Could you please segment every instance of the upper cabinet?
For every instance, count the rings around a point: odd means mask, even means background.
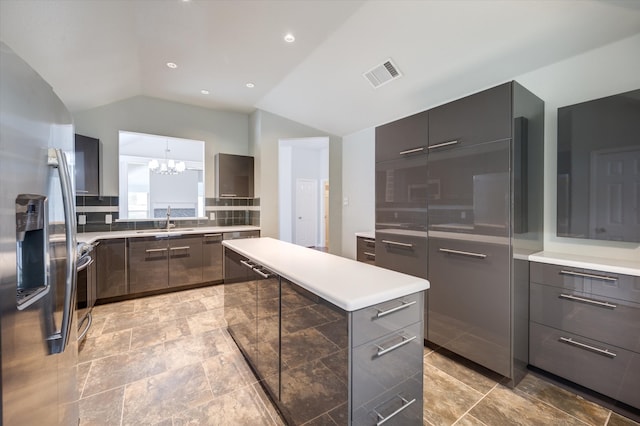
[[[220,153],[215,156],[215,170],[216,174],[215,191],[216,198],[254,198],[254,158],[250,156],[245,156]]]
[[[429,110],[429,135],[428,140],[430,152],[435,149],[456,146],[462,146],[511,138],[512,114],[511,85],[505,84],[480,92]]]
[[[426,153],[428,133],[427,128],[428,124],[427,113],[426,111],[387,124],[376,128],[375,133],[376,142],[375,151],[375,160],[378,162],[397,159]]]
[[[75,186],[77,195],[100,195],[99,168],[99,140],[91,137],[75,134],[75,165],[76,169],[75,176]]]

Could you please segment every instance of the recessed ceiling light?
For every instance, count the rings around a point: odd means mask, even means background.
[[[208,95],[211,93],[207,90],[203,90],[205,89],[201,90],[201,93],[204,95]]]
[[[288,43],[293,43],[295,41],[295,37],[290,33],[289,33],[284,36],[284,41]]]
[[[170,62],[168,62],[167,61],[166,66],[172,69],[176,69],[178,67],[176,63]]]
[[[248,88],[254,88],[255,86],[255,84],[253,83],[247,83],[246,86]]]

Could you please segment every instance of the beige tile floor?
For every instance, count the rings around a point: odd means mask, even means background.
[[[79,352],[80,425],[283,425],[282,421],[224,328],[223,309],[223,287],[219,285],[94,307],[94,323]],[[462,361],[456,360],[425,348],[424,362],[424,425],[597,425],[618,426],[639,424],[530,374],[513,390],[501,385],[490,375],[480,373]]]

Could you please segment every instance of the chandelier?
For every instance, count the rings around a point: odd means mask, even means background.
[[[170,151],[167,139],[165,151],[165,156],[164,160],[153,159],[149,161],[148,166],[149,170],[152,172],[163,175],[173,175],[182,173],[186,170],[186,166],[184,161],[176,161],[172,159],[168,159]]]

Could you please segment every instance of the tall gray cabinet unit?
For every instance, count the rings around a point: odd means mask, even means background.
[[[526,373],[528,358],[528,268],[527,255],[542,249],[543,164],[543,102],[516,82],[510,82],[429,110],[428,182],[429,186],[428,234],[429,238],[428,277],[430,283],[428,313],[428,340],[505,376],[515,385]]]

